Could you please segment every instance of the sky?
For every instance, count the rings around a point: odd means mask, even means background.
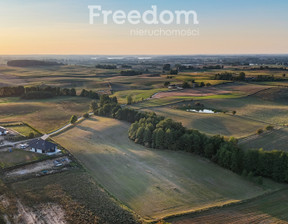
[[[166,55],[221,54],[288,54],[288,0],[243,0],[239,1],[227,0],[144,0],[138,1],[130,0],[21,0],[0,0],[0,55],[59,54],[110,55]],[[158,17],[163,10],[168,10],[173,13],[177,10],[192,10],[196,12],[199,21],[198,25],[193,24],[191,20],[189,25],[182,24],[178,25],[174,23],[170,24],[147,25],[142,22],[137,25],[133,25],[126,21],[123,25],[115,24],[111,18],[104,25],[102,17],[95,17],[93,25],[89,24],[89,5],[100,5],[103,10],[109,10],[113,11],[122,10],[127,14],[132,10],[136,10],[142,13],[151,9],[152,5],[157,5]],[[135,31],[155,32],[160,29],[165,30],[167,35],[139,36],[135,35]],[[197,33],[193,36],[168,35],[173,30],[184,33],[192,31]]]

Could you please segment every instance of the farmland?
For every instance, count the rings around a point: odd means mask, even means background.
[[[236,223],[276,223],[287,223],[288,217],[288,206],[287,202],[288,196],[288,190],[283,190],[264,197],[259,198],[239,205],[235,205],[224,208],[216,209],[198,214],[193,214],[182,217],[168,219],[167,221],[174,224],[203,223]]]
[[[152,219],[164,217],[169,215],[202,209],[213,206],[220,206],[227,203],[236,202],[256,196],[280,188],[282,186],[266,180],[263,186],[255,184],[246,180],[241,177],[219,167],[205,159],[190,154],[170,151],[150,150],[135,144],[128,140],[127,134],[128,128],[128,124],[113,119],[98,117],[94,117],[83,122],[74,128],[53,138],[59,143],[70,150],[81,162],[98,182],[114,196],[134,211],[147,219]],[[75,142],[70,141],[71,137]]]
[[[41,177],[30,175],[8,181],[9,192],[1,181],[2,194],[10,200],[11,214],[0,206],[0,218],[7,213],[11,221],[19,211],[25,214],[24,220],[15,220],[26,222],[32,217],[37,217],[36,222],[73,223],[94,223],[138,223],[142,221],[139,215],[148,222],[168,217],[167,221],[174,223],[220,223],[231,222],[240,223],[261,221],[266,222],[287,222],[287,185],[275,182],[263,176],[263,184],[248,178],[248,174],[236,174],[203,157],[188,152],[151,149],[138,145],[128,139],[129,123],[109,118],[92,116],[53,137],[66,154],[73,153],[71,165],[47,175],[46,167],[39,171]],[[68,124],[72,115],[81,116],[90,110],[89,105],[92,98],[79,96],[82,89],[91,90],[101,95],[106,94],[117,98],[121,108],[131,108],[141,111],[153,112],[182,123],[184,127],[198,130],[210,136],[219,135],[238,138],[241,149],[287,150],[287,110],[287,79],[280,81],[283,77],[283,71],[264,69],[260,70],[239,66],[227,66],[221,69],[197,68],[193,71],[181,71],[176,75],[163,70],[163,63],[148,61],[131,63],[129,59],[126,63],[142,73],[134,76],[121,76],[123,62],[115,60],[116,69],[106,69],[96,68],[94,61],[87,65],[63,65],[48,67],[33,67],[19,68],[6,66],[0,67],[0,87],[22,85],[26,87],[48,86],[50,87],[75,88],[78,96],[58,96],[46,99],[24,99],[20,97],[0,97],[0,125],[15,123],[13,127],[7,127],[27,137],[31,132],[40,135],[35,129],[44,134],[51,132]],[[0,154],[1,171],[7,174],[6,168],[14,170],[19,164],[21,170],[26,168],[20,165],[31,162],[39,164],[43,156],[25,151],[4,149]],[[259,76],[273,76],[279,80],[259,82],[215,79],[215,74],[229,72],[237,74],[244,71],[248,79]],[[202,105],[198,108],[214,110],[218,113],[205,114],[185,110]],[[192,87],[181,90],[171,88],[170,83],[180,87],[185,81]],[[126,105],[128,96],[132,97],[132,105]],[[268,125],[274,126],[274,130],[264,130]],[[255,134],[258,129],[263,129],[265,133]],[[32,127],[19,125],[23,121]],[[48,214],[44,213],[43,207],[48,207]],[[205,86],[197,87],[202,81]],[[97,98],[98,108],[100,104]]]
[[[75,114],[75,115],[79,116],[86,112],[89,108],[89,104],[90,100],[86,98],[76,97],[69,97],[71,98],[64,97],[42,100],[28,100],[28,101],[17,99],[19,98],[12,99],[2,98],[0,105],[0,118],[2,122],[20,121],[28,123],[34,127],[38,130],[44,133],[50,132],[61,127],[68,122],[71,116]],[[8,103],[7,100],[11,100]]]
[[[35,182],[35,178],[15,182],[9,185],[9,190],[4,183],[0,182],[1,189],[0,190],[1,197],[6,204],[0,207],[0,215],[3,211],[6,214],[5,219],[18,223],[71,223],[75,224],[80,223],[86,224],[95,223],[114,223],[118,221],[128,223],[140,223],[139,219],[116,202],[92,180],[88,173],[78,168],[67,172],[50,175],[39,178]]]
[[[243,143],[239,143],[241,144],[239,145],[245,149],[258,149],[262,148],[265,150],[270,150],[268,151],[274,150],[278,150],[287,151],[288,149],[287,144],[288,146],[288,137],[287,139],[288,132],[287,128],[283,128],[275,130],[264,133],[249,140],[249,138],[246,142],[244,138]]]
[[[229,114],[225,114],[221,113],[217,114],[203,114],[190,112],[174,109],[170,107],[159,107],[161,108],[146,109],[143,111],[151,111],[155,112],[160,115],[167,117],[172,118],[180,122],[185,126],[189,128],[196,129],[207,134],[212,135],[220,134],[224,136],[232,136],[241,138],[255,133],[257,129],[265,127],[265,123],[257,121],[252,120],[248,120],[238,116],[233,116]]]

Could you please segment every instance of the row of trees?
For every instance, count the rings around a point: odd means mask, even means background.
[[[103,64],[99,64],[95,66],[96,68],[103,69],[117,69],[117,66],[115,65]]]
[[[120,120],[124,120],[132,123],[129,130],[129,138],[138,144],[158,149],[164,149],[184,151],[197,154],[207,158],[225,168],[239,174],[249,174],[249,176],[259,176],[268,177],[281,182],[288,182],[288,153],[280,151],[249,150],[245,151],[241,149],[238,145],[237,139],[233,138],[226,140],[219,135],[210,137],[196,130],[186,129],[182,124],[155,114],[156,113],[141,112],[128,108],[122,108],[117,102],[118,99],[103,95],[100,99],[100,103],[97,107],[94,112],[97,115],[112,117]]]
[[[120,72],[120,75],[123,76],[133,76],[140,75],[143,73],[141,71],[129,70],[124,70]]]
[[[16,87],[1,87],[0,90],[0,97],[22,97],[26,99],[36,99],[49,98],[57,96],[76,96],[76,91],[74,88],[68,89],[70,88],[65,88],[46,86],[42,87],[40,86],[30,87],[18,86]]]
[[[223,80],[240,81],[245,81],[246,77],[245,73],[243,72],[241,72],[238,74],[226,72],[222,73],[215,74],[214,79],[217,80]]]
[[[93,99],[98,99],[100,98],[98,93],[94,91],[91,90],[89,91],[85,89],[82,89],[82,90],[80,94],[81,97],[87,97]]]

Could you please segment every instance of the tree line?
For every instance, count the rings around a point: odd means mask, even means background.
[[[49,98],[57,96],[76,96],[76,90],[73,88],[64,88],[47,86],[43,87],[39,86],[31,87],[18,86],[16,87],[1,87],[0,90],[0,97],[21,97],[25,99],[38,99]]]
[[[184,151],[202,156],[207,158],[221,166],[238,174],[250,177],[254,176],[271,178],[276,181],[283,182],[288,182],[288,153],[276,150],[272,151],[254,150],[242,150],[238,145],[237,139],[232,137],[228,140],[219,135],[211,137],[199,132],[200,131],[185,128],[182,124],[150,112],[142,112],[129,108],[120,106],[117,101],[116,97],[111,98],[105,94],[100,97],[100,103],[95,105],[93,109],[95,115],[106,116],[132,123],[128,133],[130,139],[136,143],[152,148],[166,150]]]
[[[50,98],[58,96],[77,96],[76,89],[74,88],[64,88],[47,86],[43,87],[39,86],[29,87],[19,86],[15,87],[11,86],[13,87],[0,87],[0,97],[21,97],[24,99],[43,99]],[[95,91],[83,89],[80,94],[79,96],[81,97],[85,97],[93,99],[100,99],[99,94]]]
[[[246,77],[246,74],[244,72],[240,72],[240,74],[238,74],[227,72],[223,72],[225,73],[221,73],[215,74],[214,79],[217,80],[223,80],[240,81],[245,81]]]

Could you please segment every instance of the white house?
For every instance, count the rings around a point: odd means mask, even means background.
[[[0,126],[0,136],[7,135],[8,133],[7,129],[5,129],[5,128]]]
[[[43,138],[39,138],[37,139],[31,140],[28,144],[30,148],[30,151],[38,153],[47,154],[53,154],[59,152],[58,148],[57,150],[57,145],[53,143],[42,139]]]

